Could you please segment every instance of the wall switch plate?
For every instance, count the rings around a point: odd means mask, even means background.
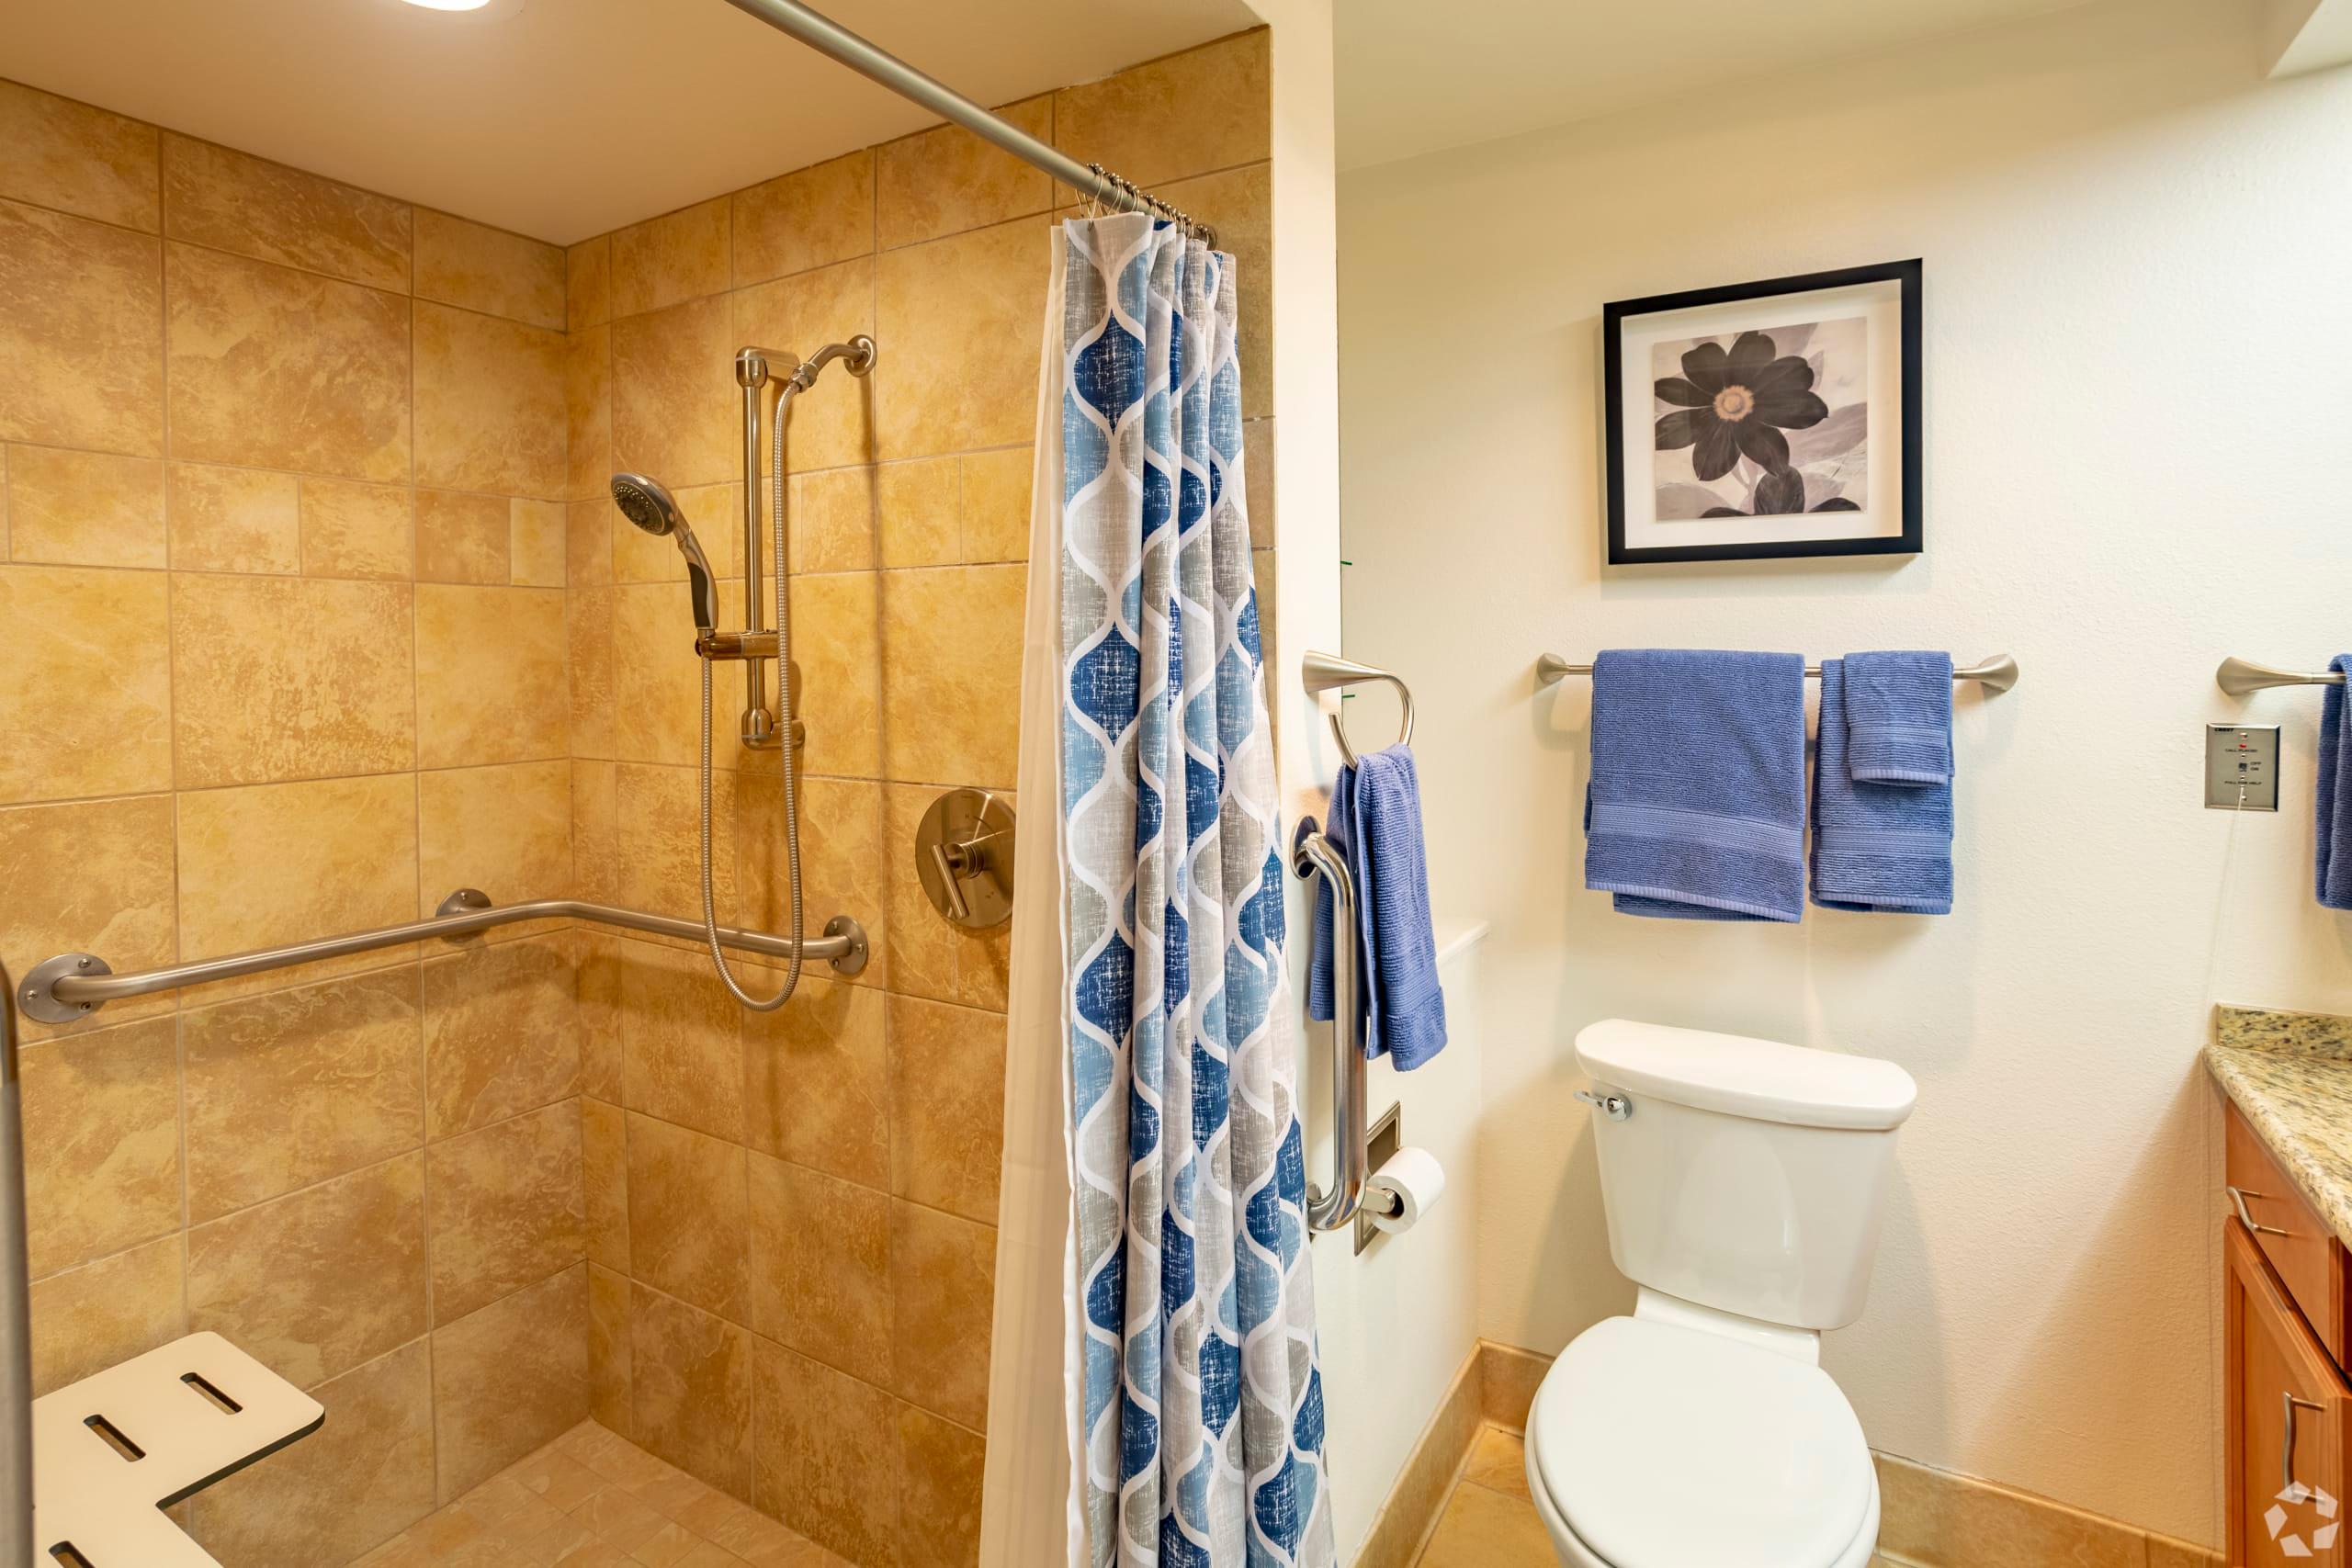
[[[2208,725],[2205,761],[2205,805],[2211,809],[2278,811],[2278,780],[2280,732],[2278,726]]]

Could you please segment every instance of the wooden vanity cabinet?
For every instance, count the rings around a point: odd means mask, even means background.
[[[2285,1181],[2267,1153],[2232,1107],[2227,1148],[2230,1217],[2224,1224],[2226,1361],[2224,1409],[2228,1562],[2234,1567],[2309,1562],[2352,1551],[2352,1538],[2321,1543],[2313,1535],[2330,1523],[2346,1524],[2342,1501],[2352,1495],[2352,1388],[2342,1370],[2347,1276],[2346,1249]],[[2322,1490],[2337,1503],[2333,1522],[2312,1503],[2278,1503],[2290,1482]],[[2286,1518],[2275,1532],[2268,1517],[2274,1506],[2284,1506]]]

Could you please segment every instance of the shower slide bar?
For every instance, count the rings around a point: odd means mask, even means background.
[[[1213,229],[1096,164],[1084,165],[797,0],[727,0],[731,5],[895,93],[966,129],[1044,172],[1089,199],[1117,211],[1148,211],[1171,220],[1213,248],[1217,241]]]
[[[2216,671],[2217,684],[2230,695],[2243,698],[2258,690],[2292,685],[2344,685],[2347,680],[2344,672],[2333,671],[2297,672],[2264,665],[2233,656],[2224,660]]]
[[[1954,668],[1953,678],[1956,682],[1972,682],[1983,685],[1990,695],[2005,693],[2016,685],[2020,674],[2017,661],[2009,655],[1996,655],[1973,665]],[[1589,675],[1595,668],[1591,663],[1571,663],[1554,654],[1542,655],[1535,665],[1538,683],[1549,686],[1572,674]],[[1804,673],[1809,678],[1818,678],[1822,672],[1820,665],[1808,665]]]
[[[578,899],[551,898],[498,907],[478,889],[460,888],[444,899],[434,917],[374,930],[129,974],[115,974],[103,959],[89,953],[63,953],[35,965],[12,993],[26,1016],[51,1024],[85,1017],[112,1001],[435,938],[458,938],[508,924],[538,919],[571,919],[700,942],[706,935],[701,923]],[[838,914],[825,925],[824,935],[800,943],[801,957],[828,962],[837,975],[855,975],[865,968],[868,955],[868,939],[859,921]],[[789,959],[795,951],[791,939],[755,930],[719,927],[718,941],[741,951]]]

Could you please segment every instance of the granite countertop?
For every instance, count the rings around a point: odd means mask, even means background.
[[[2352,1249],[2352,1017],[2217,1005],[2215,1039],[2203,1052],[2208,1068],[2309,1204],[2328,1222],[2341,1243]]]

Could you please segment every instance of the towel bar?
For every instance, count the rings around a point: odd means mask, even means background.
[[[1354,684],[1385,681],[1397,691],[1402,709],[1400,738],[1395,744],[1409,744],[1413,730],[1412,695],[1403,681],[1392,672],[1332,655],[1310,650],[1302,658],[1302,684],[1310,694]],[[1329,716],[1330,728],[1344,761],[1351,767],[1359,761],[1346,737],[1340,718],[1336,712]]]
[[[1361,1206],[1368,1167],[1368,1129],[1366,1123],[1367,1063],[1357,1040],[1355,1010],[1360,1004],[1355,975],[1357,908],[1354,887],[1340,856],[1320,830],[1302,830],[1294,848],[1293,871],[1304,881],[1318,874],[1329,885],[1334,897],[1333,1015],[1331,1030],[1331,1109],[1334,1144],[1334,1178],[1331,1186],[1318,1190],[1311,1182],[1306,1191],[1306,1221],[1311,1232],[1329,1232],[1348,1226]]]
[[[2014,658],[2006,654],[1990,657],[1973,665],[1954,668],[1953,680],[1982,683],[1989,694],[2004,694],[2017,683],[2020,671]],[[1570,674],[1589,675],[1595,667],[1589,663],[1570,663],[1554,653],[1540,656],[1535,669],[1539,683],[1551,686]],[[1804,672],[1809,678],[1818,678],[1822,672],[1819,665],[1808,665]]]
[[[2344,685],[2346,678],[2343,672],[2332,671],[2300,672],[2282,670],[2234,657],[2224,659],[2216,672],[2217,684],[2229,694],[2242,698],[2257,690],[2291,685]]]

